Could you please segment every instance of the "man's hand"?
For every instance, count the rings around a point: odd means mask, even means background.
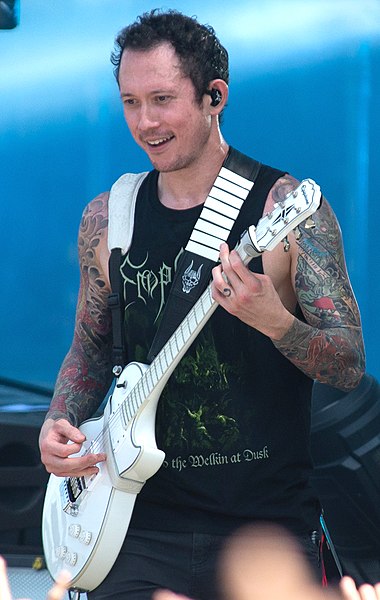
[[[253,273],[245,266],[237,252],[233,250],[230,252],[227,244],[223,243],[220,250],[220,264],[213,269],[212,296],[227,311],[237,317],[243,322],[275,340],[281,339],[290,328],[294,318],[284,306],[269,276]]]
[[[73,456],[81,451],[82,445],[85,441],[85,435],[77,428],[73,426],[65,419],[54,420],[48,418],[41,429],[40,436],[40,442],[41,459],[48,472],[58,476],[67,477],[91,476],[99,471],[97,463],[107,460],[104,453],[93,454],[91,453],[81,456]]]

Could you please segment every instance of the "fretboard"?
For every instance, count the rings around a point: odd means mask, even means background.
[[[177,365],[219,304],[212,298],[211,291],[211,285],[209,285],[177,329],[152,362],[148,368],[128,395],[122,406],[123,415],[123,419],[125,423],[129,422],[143,403],[151,394],[158,385],[162,388],[166,383]]]

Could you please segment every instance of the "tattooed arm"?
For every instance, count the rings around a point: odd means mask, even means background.
[[[72,345],[62,364],[57,380],[53,398],[40,437],[41,457],[47,469],[60,475],[68,475],[65,459],[71,454],[79,451],[84,436],[77,428],[82,421],[92,416],[102,401],[112,381],[111,362],[111,321],[107,303],[109,291],[108,277],[106,273],[107,261],[107,195],[103,194],[90,203],[85,210],[82,218],[78,240],[81,277]],[[70,458],[70,470],[77,467],[84,473],[96,472],[95,463],[105,458],[98,455],[88,455],[85,463],[79,459]],[[67,446],[68,439],[76,443]]]
[[[325,198],[313,217],[315,229],[307,229],[301,226],[302,236],[297,243],[293,234],[288,236],[292,246],[289,253],[284,253],[281,245],[263,255],[263,260],[265,275],[253,273],[246,268],[235,251],[230,252],[226,244],[222,244],[220,253],[221,265],[213,270],[213,297],[226,310],[247,324],[271,338],[276,348],[294,364],[311,378],[345,390],[351,390],[358,384],[365,369],[365,359],[359,310],[351,287],[346,268],[340,229],[335,216]],[[264,212],[270,212],[274,203],[281,200],[299,184],[293,177],[285,176],[277,181],[268,196]],[[226,297],[222,292],[226,285],[221,271],[227,276],[232,294]],[[303,313],[305,322],[294,317],[297,302]]]
[[[345,390],[350,390],[358,384],[365,369],[365,358],[360,315],[347,272],[340,228],[335,216],[327,201],[323,198],[321,206],[314,216],[315,228],[306,230],[301,226],[302,235],[297,245],[298,252],[293,263],[293,278],[297,298],[307,323],[295,319],[287,333],[279,340],[274,342],[276,347],[298,367],[312,378]]]

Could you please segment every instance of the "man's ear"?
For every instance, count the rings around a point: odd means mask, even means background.
[[[220,112],[227,102],[228,94],[228,85],[223,80],[219,79],[215,79],[210,82],[209,87],[206,93],[211,97],[210,105],[212,108],[216,108],[220,109],[216,112]]]

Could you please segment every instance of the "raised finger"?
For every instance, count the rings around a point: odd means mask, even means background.
[[[225,243],[221,249],[220,255],[221,259],[221,264],[226,281],[238,292],[240,285],[248,283],[249,279],[252,275],[252,274],[244,264],[240,256],[235,250],[229,251],[228,247]]]
[[[340,590],[343,596],[344,600],[360,600],[360,597],[354,581],[351,577],[345,576],[340,580],[339,584]]]
[[[84,434],[77,428],[72,425],[65,419],[61,419],[56,421],[52,429],[54,434],[60,438],[64,438],[73,442],[80,444],[84,442],[86,438]]]
[[[360,599],[363,600],[378,600],[379,597],[375,588],[375,587],[369,584],[364,584],[359,587],[359,591]]]
[[[11,598],[11,594],[8,580],[6,563],[4,559],[0,556],[0,600],[12,600]]]
[[[98,464],[106,460],[106,456],[103,452],[98,454],[89,454],[84,456],[63,458],[63,459],[55,457],[46,466],[49,472],[51,472],[58,476],[66,477],[75,476],[73,477],[88,476],[98,473],[99,469]]]
[[[56,582],[50,590],[47,596],[47,600],[62,600],[64,597],[69,585],[70,579],[70,574],[66,571],[62,571],[59,575]]]

